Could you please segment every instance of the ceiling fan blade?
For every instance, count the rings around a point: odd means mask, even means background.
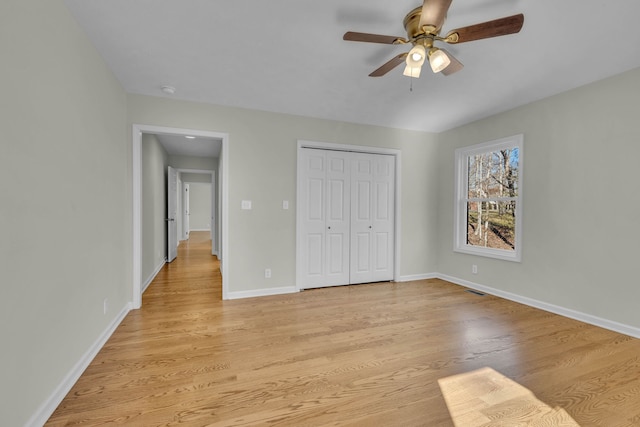
[[[373,77],[378,77],[382,76],[386,74],[390,71],[395,68],[403,62],[404,62],[407,55],[407,53],[402,53],[393,58],[374,71],[368,76]]]
[[[445,38],[445,41],[449,43],[460,43],[517,33],[521,30],[524,22],[524,14],[515,15],[465,27],[450,31]]]
[[[419,26],[421,28],[425,26],[433,26],[437,32],[442,27],[448,10],[451,4],[452,0],[424,0],[421,15]]]
[[[446,76],[450,75],[461,70],[464,66],[461,62],[456,59],[452,54],[444,49],[440,48],[440,50],[444,52],[447,55],[451,62],[446,68],[441,71],[442,74]]]
[[[349,31],[344,34],[343,40],[350,41],[368,42],[372,43],[391,44],[397,44],[401,41],[406,42],[403,38],[395,36],[391,36],[374,34],[354,32]]]

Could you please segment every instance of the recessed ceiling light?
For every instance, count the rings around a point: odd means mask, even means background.
[[[193,136],[185,136],[185,138],[190,139],[194,139],[197,137]]]
[[[175,94],[176,90],[176,88],[175,87],[164,85],[166,86],[162,86],[161,89],[164,93],[172,95]]]

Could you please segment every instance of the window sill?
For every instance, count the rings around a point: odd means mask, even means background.
[[[455,247],[454,252],[462,253],[485,257],[509,261],[514,262],[521,262],[521,256],[519,252],[515,251],[510,251],[466,245],[462,247]]]

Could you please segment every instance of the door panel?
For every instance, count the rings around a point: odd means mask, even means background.
[[[309,255],[308,258],[307,274],[310,276],[314,276],[319,277],[323,275],[322,260],[322,255],[324,251],[324,238],[323,234],[308,234],[308,244],[307,251]]]
[[[167,246],[167,261],[172,262],[177,256],[178,235],[177,234],[177,220],[176,222],[178,205],[177,200],[178,193],[177,182],[177,171],[170,166],[168,167],[167,184]]]
[[[372,178],[374,187],[372,208],[373,228],[375,235],[372,251],[373,256],[372,281],[385,281],[393,279],[394,267],[394,234],[395,228],[394,224],[395,204],[395,159],[390,156],[377,155],[373,158],[374,165]]]
[[[373,213],[377,221],[382,221],[390,219],[392,213],[390,207],[391,200],[389,200],[390,184],[386,182],[377,182],[375,185],[375,191],[376,205]]]
[[[390,246],[389,237],[389,233],[383,232],[378,232],[375,236],[375,272],[377,273],[385,271],[389,268],[389,264],[390,260],[388,254],[389,244]]]
[[[326,192],[327,190],[326,207],[327,217],[326,226],[327,250],[326,254],[327,266],[327,279],[324,286],[335,286],[349,283],[349,251],[350,195],[351,185],[348,167],[348,160],[344,155],[345,153],[326,151],[328,166]]]
[[[344,252],[344,235],[340,233],[328,233],[328,256],[329,254],[328,263],[328,270],[327,272],[329,277],[333,277],[341,275],[345,271]]]
[[[369,154],[361,154],[355,159],[351,174],[355,189],[352,199],[352,211],[358,214],[352,215],[351,230],[351,235],[356,243],[351,245],[351,283],[360,283],[393,280],[393,267],[394,195],[394,157],[390,156]]]
[[[328,181],[329,189],[328,194],[330,199],[328,202],[329,213],[328,218],[332,221],[346,221],[349,219],[345,217],[345,187],[344,189],[345,184],[344,180],[339,180],[333,179]]]
[[[368,181],[358,180],[357,182],[356,207],[357,217],[356,217],[358,221],[370,221],[371,211],[370,207],[371,203],[371,183]]]
[[[358,275],[365,274],[367,276],[371,268],[370,263],[370,257],[371,241],[369,232],[356,234],[355,242],[353,242],[356,247],[356,254],[355,263],[353,266],[354,270],[351,272]]]
[[[298,178],[304,182],[302,184],[306,190],[299,204],[302,230],[302,248],[305,248],[300,255],[303,269],[301,277],[306,287],[313,287],[322,286],[326,279],[325,255],[326,251],[325,244],[325,184],[326,180],[325,153],[318,150],[303,150],[301,160],[304,165]]]
[[[308,182],[308,211],[307,219],[311,221],[324,221],[323,202],[323,193],[324,179],[314,178],[310,178]]]

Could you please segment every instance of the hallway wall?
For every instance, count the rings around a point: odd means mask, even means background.
[[[158,270],[165,263],[167,252],[167,224],[165,220],[167,216],[167,168],[169,164],[169,156],[155,135],[149,134],[143,134],[142,139],[142,248],[141,281],[142,285],[148,284]]]

